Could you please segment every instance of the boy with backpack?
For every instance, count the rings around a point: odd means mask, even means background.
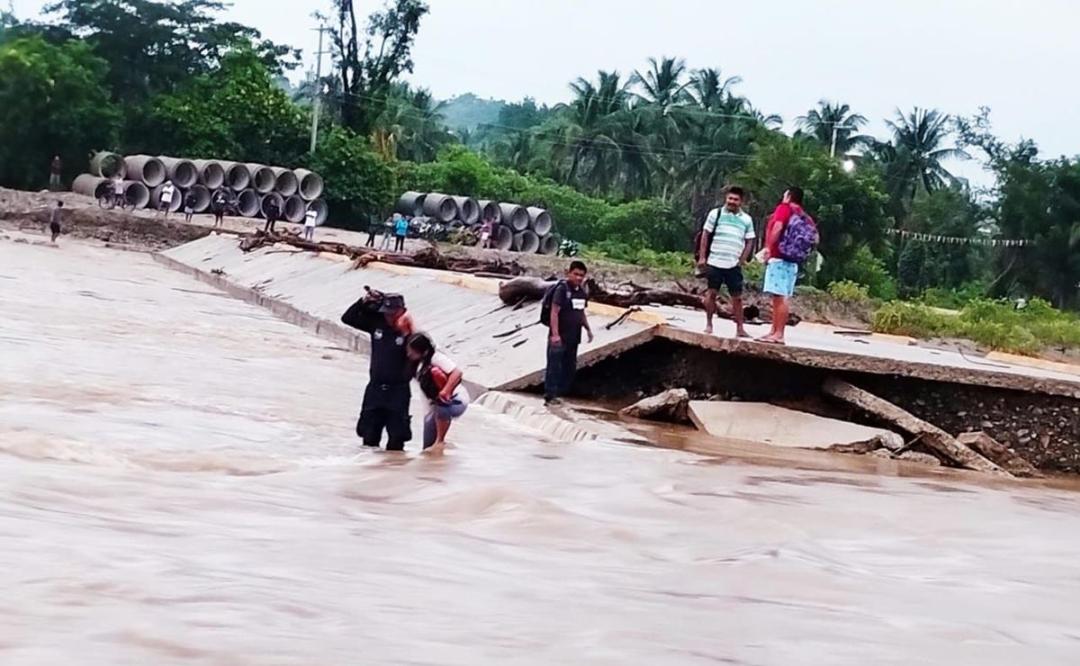
[[[577,365],[577,355],[582,329],[586,330],[590,344],[594,338],[586,313],[589,298],[584,286],[588,268],[583,262],[575,260],[570,265],[565,278],[549,289],[542,300],[540,322],[548,328],[547,361],[545,376],[545,405],[560,404],[560,396],[568,392],[572,385]]]
[[[811,216],[802,208],[803,192],[801,188],[793,186],[784,193],[782,201],[775,210],[767,226],[764,256],[766,270],[763,290],[773,298],[772,328],[769,334],[758,339],[762,343],[785,344],[784,334],[789,314],[789,299],[793,294],[800,266],[812,253],[819,239],[817,228]]]

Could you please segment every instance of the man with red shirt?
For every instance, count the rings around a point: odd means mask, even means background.
[[[763,292],[771,295],[773,309],[771,330],[769,334],[759,338],[760,343],[785,344],[784,334],[789,314],[789,300],[793,293],[799,269],[799,264],[783,259],[779,247],[785,226],[796,212],[802,214],[803,191],[800,187],[792,186],[784,193],[782,201],[775,210],[768,223],[765,236],[766,242],[765,253],[766,269]]]

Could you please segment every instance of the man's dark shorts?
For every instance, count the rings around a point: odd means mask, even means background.
[[[731,268],[719,268],[712,266],[708,266],[707,271],[707,281],[709,289],[714,290],[718,290],[722,285],[727,287],[728,292],[732,297],[739,296],[743,293],[744,279],[742,270],[740,266],[736,266]]]

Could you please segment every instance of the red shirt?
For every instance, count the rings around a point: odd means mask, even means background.
[[[770,258],[780,258],[779,243],[783,233],[779,232],[792,216],[794,209],[792,204],[782,203],[777,206],[768,223],[765,236],[768,252]],[[773,239],[773,233],[775,233],[775,239]],[[780,229],[776,229],[778,224]]]

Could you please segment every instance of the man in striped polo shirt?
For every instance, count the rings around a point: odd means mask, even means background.
[[[700,266],[705,269],[708,286],[704,299],[707,321],[705,332],[712,335],[718,290],[722,284],[726,286],[731,298],[732,316],[736,325],[736,336],[742,338],[749,337],[744,327],[742,296],[744,281],[742,268],[752,253],[755,236],[754,228],[751,216],[742,210],[744,191],[739,187],[733,186],[727,189],[724,207],[710,211],[704,225],[699,247]]]

